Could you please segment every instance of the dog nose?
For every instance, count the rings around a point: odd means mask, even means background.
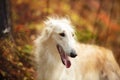
[[[77,55],[75,51],[76,50],[72,50],[70,54],[70,57],[75,58]]]

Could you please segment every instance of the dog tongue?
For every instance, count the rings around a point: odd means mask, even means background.
[[[61,46],[57,45],[58,51],[59,51],[62,62],[66,67],[66,68],[70,68],[71,64],[70,60],[69,59],[67,54],[66,54]]]
[[[63,63],[66,67],[67,68],[69,68],[71,65],[71,63],[67,55],[65,54],[67,53],[61,53],[61,59]]]
[[[67,67],[65,68],[69,68],[71,66],[71,62],[67,59],[62,59],[63,64]]]

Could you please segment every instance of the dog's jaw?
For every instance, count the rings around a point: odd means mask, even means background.
[[[66,68],[70,68],[71,64],[71,61],[70,61],[68,56],[66,52],[65,54],[65,52],[61,46],[59,45],[57,45],[57,48],[61,58],[62,62],[66,67]]]

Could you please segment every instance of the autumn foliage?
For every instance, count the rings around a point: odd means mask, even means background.
[[[5,39],[1,39],[0,44],[0,76],[1,80],[35,80],[36,76],[36,74],[35,70],[33,66],[33,55],[34,53],[32,52],[33,48],[33,41],[36,37],[38,32],[40,33],[40,32],[44,25],[43,22],[46,18],[48,16],[54,16],[69,17],[71,20],[76,29],[76,34],[79,41],[84,43],[95,44],[109,48],[113,50],[116,58],[120,65],[120,15],[120,1],[118,0],[11,0],[12,23],[12,34]]]

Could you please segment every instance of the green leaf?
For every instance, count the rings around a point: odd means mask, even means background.
[[[25,45],[23,49],[22,50],[23,53],[31,53],[32,49],[32,46],[30,45]]]

